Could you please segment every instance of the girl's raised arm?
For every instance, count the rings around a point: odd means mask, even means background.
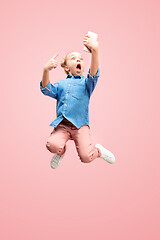
[[[98,41],[95,40],[88,35],[87,34],[84,38],[83,42],[86,47],[89,48],[90,52],[91,50],[91,61],[90,70],[90,74],[93,76],[97,73],[99,66],[98,49]]]
[[[45,65],[43,69],[42,82],[42,87],[44,88],[48,85],[49,81],[49,71],[58,66],[58,62],[54,59],[58,56],[58,53],[52,57]]]

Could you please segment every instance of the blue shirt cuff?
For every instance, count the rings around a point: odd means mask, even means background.
[[[97,72],[93,77],[90,73],[90,69],[89,69],[87,77],[92,80],[93,80],[97,79],[100,75],[100,69],[99,67]]]
[[[42,79],[40,83],[40,88],[41,92],[45,95],[47,95],[51,97],[56,99],[58,95],[58,82],[53,84],[50,83],[50,80],[46,87],[43,88],[42,85]]]
[[[40,88],[42,91],[46,90],[51,91],[51,85],[50,80],[46,87],[43,88],[42,85],[42,79],[40,83]]]

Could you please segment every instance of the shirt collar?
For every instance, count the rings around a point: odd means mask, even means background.
[[[68,74],[66,78],[73,78],[71,77],[76,78],[80,78],[81,80],[82,76],[81,75],[77,75],[73,76],[69,74]]]

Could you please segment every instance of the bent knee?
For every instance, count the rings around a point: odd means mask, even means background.
[[[78,156],[80,157],[81,162],[85,163],[89,163],[93,160],[93,156],[92,155],[90,156],[87,154],[82,155]]]
[[[46,146],[46,147],[50,152],[59,154],[60,156],[63,151],[64,149],[64,147],[60,147],[57,143],[53,143],[49,141],[47,141]]]

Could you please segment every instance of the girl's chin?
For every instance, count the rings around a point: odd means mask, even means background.
[[[76,69],[76,73],[79,74],[81,73],[81,70],[80,69]]]

